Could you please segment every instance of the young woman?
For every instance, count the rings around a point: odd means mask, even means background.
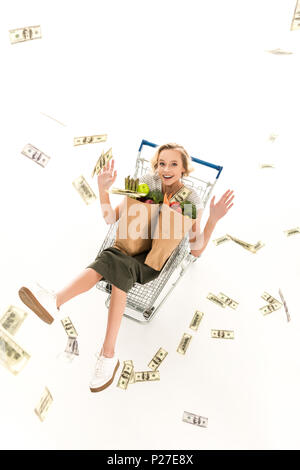
[[[144,264],[148,251],[135,256],[127,256],[115,247],[109,247],[101,252],[99,256],[65,287],[57,292],[47,290],[38,285],[19,288],[19,295],[24,304],[45,322],[51,324],[61,305],[76,296],[91,289],[98,282],[103,279],[111,282],[112,288],[106,332],[102,348],[98,355],[94,373],[90,382],[90,391],[95,392],[103,390],[112,383],[119,365],[119,360],[115,354],[115,348],[117,337],[126,303],[127,293],[135,282],[144,284],[158,277],[161,273]],[[151,190],[159,189],[169,198],[182,187],[181,177],[189,175],[193,169],[191,165],[191,159],[185,149],[179,145],[173,143],[159,146],[151,162],[152,171],[140,178],[140,183],[147,183]],[[187,198],[197,206],[197,218],[189,237],[192,256],[198,257],[205,249],[217,222],[224,216],[233,205],[233,191],[227,190],[216,204],[214,195],[211,200],[209,217],[203,232],[200,231],[200,222],[203,210],[203,205],[197,193],[193,190]],[[119,219],[122,202],[114,210],[111,205],[109,195],[107,191],[116,180],[117,172],[114,168],[114,159],[101,170],[98,176],[99,197],[103,216],[107,224],[111,224]]]

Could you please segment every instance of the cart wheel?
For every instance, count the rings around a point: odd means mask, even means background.
[[[111,293],[112,291],[112,285],[109,283],[107,283],[105,288],[108,293]]]
[[[149,309],[148,309],[143,312],[143,316],[147,319],[149,318],[152,313],[154,309],[154,307],[153,307]]]

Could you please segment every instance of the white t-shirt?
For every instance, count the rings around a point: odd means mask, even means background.
[[[157,190],[162,191],[162,182],[160,176],[156,173],[149,171],[144,175],[139,178],[139,183],[146,183],[149,187],[150,191],[152,191]],[[197,214],[198,216],[198,211],[203,211],[204,207],[203,203],[200,197],[196,191],[192,188],[188,188],[192,191],[190,194],[187,199],[194,204],[195,204],[197,210]]]

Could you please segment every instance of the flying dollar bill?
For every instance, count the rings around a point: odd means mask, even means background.
[[[228,306],[232,308],[232,309],[236,309],[239,304],[239,303],[235,301],[223,293],[219,293],[218,296],[218,298]]]
[[[287,236],[290,236],[295,234],[300,233],[300,228],[298,227],[292,229],[286,230],[283,232],[286,233]]]
[[[34,410],[34,411],[41,421],[43,422],[46,416],[48,410],[50,406],[53,401],[53,398],[48,388],[46,386],[38,404]]]
[[[41,38],[41,28],[38,24],[38,26],[31,26],[9,30],[9,35],[11,44],[13,44],[30,40]]]
[[[66,127],[66,125],[60,121],[56,119],[51,116],[48,115],[48,114],[41,112],[40,112],[41,114],[53,120],[63,126]]]
[[[19,346],[4,330],[0,328],[0,363],[16,376],[19,373],[27,363],[31,356]]]
[[[231,239],[233,241],[252,253],[256,253],[262,246],[264,246],[261,241],[257,242],[258,243],[254,245],[243,241],[236,238],[230,235],[228,235]]]
[[[158,369],[162,362],[166,357],[168,354],[168,352],[162,348],[159,348],[159,349],[151,360],[148,365],[148,367],[154,371]]]
[[[193,329],[193,330],[197,331],[204,314],[204,313],[197,310],[196,310],[189,326],[189,328]]]
[[[254,245],[243,241],[231,236],[232,241],[233,241],[249,251],[253,252],[254,248]]]
[[[85,178],[82,175],[72,182],[73,185],[87,205],[91,203],[95,200],[96,200],[96,196],[92,189],[87,182]]]
[[[270,304],[278,304],[282,305],[279,301],[272,296],[266,292],[262,292],[264,293],[261,295],[261,299],[262,298],[268,302]]]
[[[248,249],[252,249],[250,248],[254,246],[255,245],[253,245],[249,243],[236,238],[237,237],[234,237],[230,235],[228,235],[231,239],[233,241],[238,244],[239,244],[244,247]]]
[[[112,148],[110,148],[105,154],[102,150],[102,153],[98,159],[98,161],[97,161],[93,171],[92,174],[92,178],[95,174],[96,173],[98,175],[102,168],[105,167],[109,160],[112,159],[113,155],[112,154]]]
[[[224,235],[226,236],[223,236],[212,241],[215,243],[216,247],[217,246],[227,241],[231,240],[231,239],[228,235]]]
[[[132,360],[128,360],[124,361],[124,364],[130,364],[132,366],[132,370],[129,381],[129,384],[135,383],[135,378],[134,365]]]
[[[26,144],[21,153],[37,163],[43,167],[45,167],[48,163],[51,157],[48,156],[30,144]]]
[[[292,52],[283,50],[279,48],[276,49],[272,50],[270,50],[266,51],[275,55],[290,55],[294,53]]]
[[[269,314],[275,311],[280,309],[282,306],[282,304],[278,302],[274,302],[260,308],[259,310],[265,315]]]
[[[95,143],[105,142],[107,139],[107,134],[103,134],[101,135],[97,135],[81,137],[75,137],[73,143],[74,146],[82,145],[86,144]]]
[[[226,307],[225,301],[224,303],[219,297],[212,293],[210,293],[207,295],[207,299],[208,299],[218,305],[224,308]]]
[[[292,31],[300,29],[300,0],[297,0],[293,17],[291,25],[291,29]]]
[[[124,364],[121,374],[118,381],[117,386],[118,387],[124,390],[126,390],[128,386],[132,371],[133,371],[133,365],[132,365],[128,363]]]
[[[78,342],[76,337],[68,337],[68,340],[67,345],[65,351],[65,353],[69,354],[78,355],[79,355],[79,351]]]
[[[98,175],[100,171],[103,166],[104,151],[102,149],[102,152],[100,156],[97,161],[92,173],[91,177],[94,177],[95,173],[96,174]]]
[[[230,330],[221,330],[211,329],[211,337],[214,338],[232,339],[234,339],[234,331]]]
[[[281,290],[279,288],[279,294],[283,303],[287,318],[288,323],[291,319],[290,314],[289,314],[286,302],[284,298]]]
[[[185,354],[190,343],[192,338],[192,335],[185,333],[184,333],[180,342],[177,349],[177,352],[181,354]]]
[[[78,335],[76,330],[70,318],[68,317],[62,319],[61,322],[67,334],[70,338],[76,338]]]
[[[208,425],[208,418],[203,417],[199,415],[185,411],[184,412],[182,420],[185,422],[196,425],[201,427],[205,427],[205,429]]]
[[[275,168],[275,165],[273,164],[262,164],[261,163],[260,168]]]
[[[3,315],[0,320],[0,325],[7,331],[13,336],[20,327],[25,319],[28,315],[25,311],[18,307],[11,305],[7,308],[7,309]]]
[[[260,241],[259,241],[254,245],[253,249],[253,253],[255,253],[261,248],[266,245]]]
[[[157,369],[156,371],[145,371],[135,372],[135,382],[153,381],[160,380],[160,373]]]

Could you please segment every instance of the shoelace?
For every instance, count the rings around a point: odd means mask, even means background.
[[[35,282],[35,283],[41,290],[42,291],[47,293],[53,297],[54,299],[55,295],[55,292],[52,290],[47,289],[42,286],[41,285],[41,284],[36,281]]]
[[[97,360],[95,368],[95,375],[99,375],[103,368],[103,356],[101,356],[97,358]]]
[[[104,372],[104,374],[108,373],[108,362],[104,360],[107,359],[103,356],[100,356],[100,354],[95,354],[97,358],[95,369],[95,375],[97,375],[97,376],[102,372]]]

